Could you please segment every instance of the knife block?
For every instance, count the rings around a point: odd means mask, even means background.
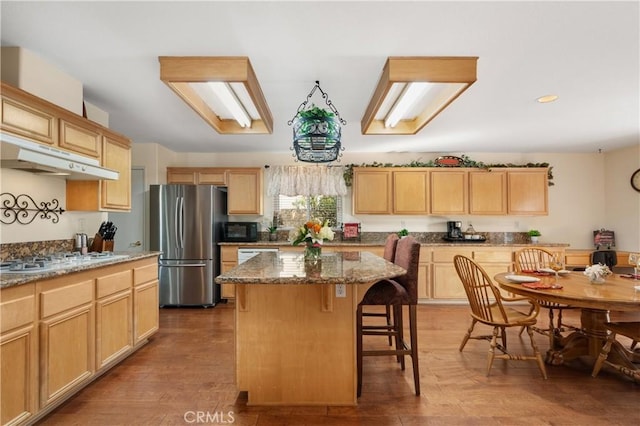
[[[89,251],[94,252],[104,252],[108,251],[112,252],[114,247],[114,240],[103,240],[102,236],[96,233],[93,240]]]

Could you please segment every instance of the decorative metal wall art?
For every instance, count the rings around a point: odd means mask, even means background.
[[[16,222],[24,225],[29,224],[38,216],[42,219],[50,219],[54,223],[59,223],[59,216],[65,211],[59,206],[59,202],[56,198],[49,202],[40,202],[39,204],[31,197],[25,194],[15,195],[7,192],[0,194],[0,209],[2,213],[0,220],[3,224],[12,224]]]
[[[346,125],[346,121],[340,117],[339,113],[327,95],[321,88],[317,80],[314,87],[307,96],[306,100],[300,104],[294,117],[287,122],[289,126],[293,125],[293,145],[291,149],[295,151],[296,161],[316,163],[325,163],[337,160],[341,156],[344,149],[341,145],[341,125]],[[320,92],[329,110],[317,107],[313,104],[307,109],[309,101],[316,90]]]

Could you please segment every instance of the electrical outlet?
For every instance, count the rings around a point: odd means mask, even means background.
[[[346,285],[344,284],[336,284],[336,297],[341,298],[345,298],[346,296]]]

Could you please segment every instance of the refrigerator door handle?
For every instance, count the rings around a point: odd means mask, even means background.
[[[180,216],[179,207],[180,209],[179,197],[176,197],[174,217],[174,232],[175,240],[178,245],[180,240],[179,237],[179,228]]]
[[[180,236],[179,243],[181,248],[184,248],[184,197],[180,197],[180,229],[179,227]]]
[[[160,268],[161,267],[177,267],[181,268],[186,267],[202,267],[206,266],[206,263],[197,263],[181,264],[177,264],[159,263]]]

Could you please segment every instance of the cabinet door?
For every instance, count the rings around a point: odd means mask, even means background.
[[[112,135],[104,135],[103,144],[102,163],[104,167],[115,170],[119,172],[119,179],[114,181],[107,180],[101,181],[101,208],[105,210],[120,210],[129,211],[131,208],[131,158],[129,140]]]
[[[43,144],[54,146],[58,145],[58,121],[54,111],[50,109],[35,97],[25,92],[2,83],[2,101],[0,105],[0,129],[4,132],[15,134]]]
[[[146,339],[157,331],[159,327],[159,307],[158,284],[158,279],[134,287],[134,344],[138,344]]]
[[[503,171],[471,171],[469,174],[469,213],[477,215],[506,215],[507,211],[507,174]]]
[[[442,170],[444,171],[430,171],[431,180],[430,178],[431,203],[430,210],[431,214],[467,214],[468,210],[467,204],[468,196],[467,182],[468,178],[468,171],[463,171]]]
[[[228,189],[227,210],[227,214],[262,214],[263,199],[262,178],[262,169],[233,169],[227,171],[227,185]]]
[[[424,215],[428,214],[428,172],[419,170],[393,171],[393,213],[398,214],[410,215],[415,214]]]
[[[35,304],[34,285],[27,284],[22,286],[11,287],[0,290],[0,396],[1,400],[0,415],[0,425],[23,423],[37,411],[37,368],[38,364],[37,351]]]
[[[458,254],[471,258],[473,257],[473,252],[471,248],[459,247],[445,247],[443,248],[434,248],[432,254],[432,297],[435,299],[450,299],[467,300],[465,291],[453,264],[453,257]]]
[[[199,184],[204,184],[224,186],[226,185],[226,170],[221,168],[205,168],[199,169],[196,173],[196,182]]]
[[[123,291],[96,301],[96,362],[98,370],[121,355],[129,351],[132,346],[132,333],[131,326],[132,300],[131,289]]]
[[[93,328],[94,322],[93,304],[89,303],[73,310],[41,321],[40,340],[41,389],[40,404],[42,408],[73,390],[75,386],[90,378],[94,371],[94,351],[95,344]]]
[[[197,179],[196,173],[193,169],[185,168],[171,168],[167,167],[167,184],[197,184]]]
[[[59,119],[59,125],[60,129],[59,145],[60,147],[77,153],[81,155],[89,156],[100,160],[101,154],[102,136],[97,127],[84,120],[76,119],[69,117]]]
[[[548,173],[547,169],[526,169],[524,170],[514,170],[508,171],[508,213],[515,215],[548,215]]]
[[[354,214],[392,214],[392,176],[391,171],[387,170],[365,169],[355,169],[353,179],[353,210]]]

